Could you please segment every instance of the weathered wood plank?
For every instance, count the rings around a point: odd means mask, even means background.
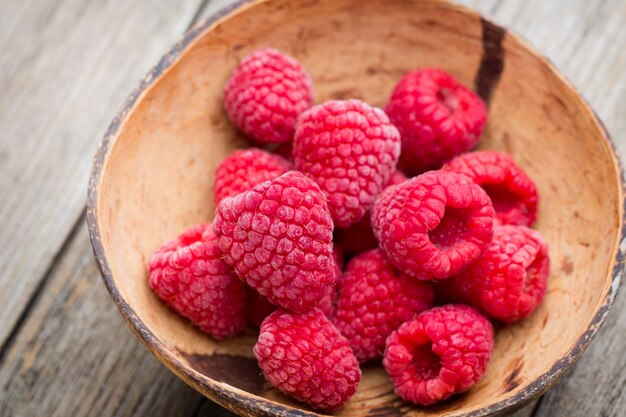
[[[118,416],[142,415],[159,416],[191,416],[198,405],[201,397],[158,362],[156,358],[144,348],[125,325],[100,279],[89,244],[86,227],[81,226],[60,263],[52,271],[48,286],[7,355],[5,364],[0,370],[0,415],[7,416]]]
[[[124,326],[97,275],[84,229],[80,229],[60,262],[49,274],[49,282],[8,354],[0,373],[0,415],[129,415],[177,415],[184,416],[211,415],[231,415],[198,395],[161,366]],[[561,2],[559,7],[539,2],[480,1],[462,1],[482,11],[502,24],[513,26],[543,52],[548,54],[582,90],[606,121],[614,136],[626,134],[625,118],[617,100],[625,96],[624,83],[619,80],[625,68],[624,59],[618,52],[626,42],[617,22],[624,21],[622,14],[608,16],[619,8],[619,1],[585,9],[587,2],[577,1],[566,8]],[[603,330],[568,378],[558,385],[544,400],[537,415],[616,415],[625,408],[624,397],[619,388],[624,385],[623,336],[625,329],[618,319],[626,308],[623,295],[619,297]],[[4,172],[4,144],[0,142],[0,173]],[[5,80],[4,54],[1,58],[0,86]],[[532,407],[520,411],[515,417],[531,417]],[[541,30],[534,28],[543,25],[550,29],[540,36]],[[568,49],[568,37],[579,46]],[[626,149],[625,141],[619,141],[620,150]],[[157,50],[152,61],[163,51]]]
[[[45,274],[46,270],[83,209],[91,157],[110,120],[131,89],[148,69],[185,29],[197,10],[202,0],[174,2],[168,0],[140,1],[111,0],[106,2],[13,0],[3,0],[0,16],[0,69],[0,216],[2,223],[0,236],[0,346],[5,341]]]
[[[555,64],[579,89],[606,124],[616,143],[620,156],[626,159],[626,113],[622,106],[626,93],[626,81],[623,76],[626,71],[626,56],[621,52],[626,44],[626,2],[620,0],[600,2],[577,1],[557,2],[529,1],[525,2],[503,1],[493,16],[498,22],[521,33],[537,48],[551,59]],[[623,416],[626,409],[626,394],[623,389],[626,384],[626,357],[624,353],[624,336],[626,332],[626,322],[621,319],[626,313],[626,293],[622,290],[618,295],[609,317],[595,340],[570,373],[546,394],[534,416],[545,417],[558,415],[579,416]]]

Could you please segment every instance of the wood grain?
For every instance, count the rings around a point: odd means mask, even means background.
[[[527,36],[533,45],[545,52],[582,92],[599,114],[614,137],[622,161],[626,161],[626,111],[623,106],[626,95],[626,56],[621,52],[626,44],[626,2],[617,0],[601,2],[590,2],[578,0],[568,3],[568,9],[574,9],[577,13],[563,13],[563,5],[558,2],[537,2],[532,8],[528,3],[504,2],[498,13],[500,22],[519,31]],[[535,416],[548,417],[557,415],[572,416],[622,416],[626,411],[626,356],[624,352],[626,329],[626,292],[622,289],[618,294],[608,318],[597,337],[567,377],[558,383],[555,388],[546,394]]]
[[[145,280],[145,261],[156,246],[190,224],[210,220],[213,203],[210,198],[211,168],[241,142],[225,119],[220,96],[229,71],[243,55],[262,45],[272,45],[297,56],[311,73],[319,100],[348,95],[379,105],[387,101],[389,90],[400,75],[417,66],[432,65],[446,68],[467,84],[478,77],[490,97],[490,124],[480,146],[509,151],[536,181],[544,201],[537,226],[549,243],[554,264],[571,263],[570,269],[553,268],[547,297],[535,314],[517,325],[505,327],[498,332],[493,361],[485,377],[465,395],[431,410],[398,405],[390,394],[392,388],[379,367],[366,368],[360,390],[338,415],[400,411],[414,415],[485,413],[491,415],[528,400],[544,390],[576,359],[600,324],[612,299],[614,258],[621,268],[622,190],[618,170],[603,129],[573,89],[551,67],[516,38],[507,34],[502,41],[505,59],[502,73],[482,69],[497,62],[483,59],[496,42],[484,36],[487,23],[478,16],[445,2],[358,2],[351,0],[304,3],[288,0],[254,3],[203,32],[196,31],[184,40],[164,61],[173,65],[159,66],[147,81],[151,86],[124,110],[100,148],[90,187],[88,218],[95,250],[109,289],[132,328],[168,367],[207,395],[249,416],[262,412],[291,412],[300,407],[272,389],[263,388],[253,394],[233,390],[218,381],[250,391],[243,382],[256,378],[258,370],[242,368],[227,374],[220,368],[230,366],[227,355],[248,358],[254,338],[247,334],[216,344],[187,325],[154,297]],[[599,256],[589,256],[589,245],[597,249]],[[563,325],[568,318],[577,325]],[[566,284],[573,280],[581,287]]]
[[[6,53],[0,54],[0,83],[6,96],[0,98],[0,210],[4,224],[0,231],[0,300],[0,336],[17,320],[1,308],[12,297],[13,308],[24,306],[47,270],[48,281],[17,334],[17,339],[0,365],[0,416],[59,415],[173,416],[232,415],[194,392],[161,365],[127,330],[98,277],[79,214],[81,210],[90,157],[108,121],[136,81],[184,29],[186,23],[178,21],[177,10],[183,9],[187,19],[195,13],[192,6],[170,2],[138,2],[133,6],[112,2],[86,6],[77,1],[24,2],[1,0],[2,8],[13,13],[0,13],[0,45]],[[626,93],[624,53],[625,33],[624,1],[588,2],[558,2],[498,0],[462,0],[503,25],[513,27],[550,58],[577,85],[598,111],[616,140],[623,159],[626,155],[626,119],[622,105]],[[626,394],[621,391],[626,373],[623,350],[624,321],[619,319],[626,314],[626,295],[622,290],[601,332],[569,376],[547,394],[537,415],[621,416],[626,406]],[[57,59],[45,53],[68,58],[67,62],[88,60],[85,69],[103,66],[90,75],[83,72],[83,67],[69,68]],[[59,182],[77,191],[78,198],[62,201],[56,196],[69,194]],[[99,100],[79,101],[77,89],[87,91]],[[141,46],[124,46],[130,36],[139,33]],[[68,246],[61,246],[76,221],[79,225]],[[209,0],[203,16],[225,0]],[[86,43],[95,50],[77,54],[75,48]],[[97,36],[87,28],[90,20],[101,32]],[[515,416],[531,417],[531,406]],[[132,27],[140,17],[147,28]],[[62,102],[67,96],[75,100],[76,106]],[[83,22],[74,33],[70,27],[76,21]],[[45,97],[53,97],[46,106]],[[37,227],[28,225],[37,219]],[[57,180],[43,180],[50,175]]]
[[[0,315],[0,346],[6,340],[45,276],[48,268],[84,207],[86,185],[93,152],[111,118],[130,90],[144,73],[187,27],[198,8],[200,0],[177,2],[166,0],[86,2],[82,0],[48,1],[2,0],[0,47],[0,91],[0,217],[3,225],[0,229]]]
[[[86,227],[80,227],[62,258],[52,271],[46,291],[33,311],[7,355],[5,364],[0,369],[0,415],[5,416],[110,416],[191,416],[198,404],[201,397],[160,364],[138,341],[127,328],[101,282],[90,247]]]

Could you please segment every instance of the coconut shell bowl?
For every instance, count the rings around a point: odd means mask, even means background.
[[[190,225],[213,220],[212,184],[215,168],[233,149],[249,145],[231,125],[222,106],[223,85],[241,58],[259,47],[272,46],[297,58],[312,75],[317,103],[333,98],[357,98],[384,107],[396,82],[409,70],[426,66],[440,67],[475,89],[489,105],[489,122],[479,148],[509,152],[536,182],[541,196],[537,227],[548,242],[552,265],[548,289],[542,305],[528,318],[497,330],[495,350],[486,375],[469,391],[434,407],[425,408],[406,403],[393,393],[393,387],[381,364],[365,365],[359,391],[335,416],[493,416],[507,414],[543,394],[571,367],[594,337],[607,314],[618,287],[624,259],[623,203],[624,195],[620,167],[607,132],[581,96],[554,67],[519,38],[472,11],[443,0],[258,0],[239,2],[200,23],[167,53],[135,90],[109,128],[96,156],[89,187],[88,223],[95,255],[109,292],[131,330],[171,371],[208,398],[241,415],[315,416],[320,415],[275,390],[263,379],[251,350],[257,335],[252,329],[226,341],[216,342],[161,303],[149,287],[145,266],[150,253]]]

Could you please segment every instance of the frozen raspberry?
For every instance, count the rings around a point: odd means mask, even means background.
[[[295,59],[271,48],[265,48],[254,52],[243,59],[233,73],[225,88],[224,103],[228,115],[235,126],[258,143],[280,143],[292,141],[294,129],[298,115],[312,105],[313,101],[312,83],[309,74]]]
[[[331,101],[315,106],[302,114],[298,121],[294,141],[293,155],[296,168],[314,179],[327,196],[330,211],[336,226],[345,228],[360,221],[371,207],[377,194],[382,190],[394,171],[400,151],[400,139],[398,131],[391,123],[383,111],[356,100]]]
[[[494,335],[491,323],[479,313],[469,306],[449,304],[441,307],[437,307],[422,313],[414,319],[405,323],[389,336],[386,343],[383,364],[394,385],[396,394],[405,400],[423,405],[429,405],[448,398],[453,394],[467,391],[480,379],[485,372],[494,347]]]
[[[493,239],[480,258],[461,273],[441,283],[438,291],[446,298],[465,302],[469,301],[491,317],[509,323],[528,316],[536,309],[545,294],[549,272],[549,258],[547,246],[540,233],[524,226],[509,226],[495,227]]]
[[[447,171],[460,173],[469,177],[484,189],[490,197],[494,206],[496,219],[501,224],[509,224],[529,226],[535,221],[538,202],[539,198],[535,184],[519,166],[515,164],[511,156],[500,152],[490,151],[479,151],[465,154],[455,158],[447,163],[443,169]]]
[[[436,169],[449,159],[472,148],[478,141],[487,122],[487,109],[481,98],[475,93],[461,84],[449,74],[440,69],[424,68],[406,74],[396,86],[385,110],[400,132],[402,139],[402,152],[398,166],[407,174],[414,175],[432,169]]]
[[[398,185],[406,181],[408,178],[404,173],[398,170],[396,170],[392,175],[385,186],[384,185],[384,189],[396,185]]]
[[[231,197],[248,190],[261,182],[273,179],[292,169],[292,165],[288,161],[281,157],[256,148],[235,151],[221,162],[216,171],[214,183],[215,204],[217,204],[223,199],[227,197]]]
[[[246,314],[245,285],[232,271],[230,267],[221,259],[223,255],[216,245],[216,237],[210,224],[202,224],[191,227],[175,240],[164,245],[151,256],[148,263],[149,283],[154,292],[173,309],[190,320],[203,331],[218,340],[234,335],[245,327]]]
[[[278,308],[270,303],[266,297],[262,296],[253,288],[247,286],[248,294],[248,321],[254,327],[259,327],[264,319],[271,313]],[[337,294],[336,285],[329,288],[329,290],[316,307],[320,310],[330,319],[334,316]],[[343,259],[338,248],[333,247],[333,257],[334,261],[333,268],[336,282],[339,282],[342,274]]]
[[[359,365],[347,341],[320,310],[314,309],[305,313],[294,313],[279,309],[266,318],[262,324],[257,344],[253,348],[261,369],[267,380],[279,390],[303,402],[308,403],[313,409],[332,410],[340,408],[356,392],[361,376]]]
[[[341,247],[343,252],[348,256],[354,256],[371,249],[378,248],[378,243],[373,232],[369,212],[361,221],[344,229],[335,229],[334,238],[336,246]],[[401,171],[396,170],[387,183],[384,188],[400,184],[408,179]]]
[[[336,280],[333,255],[332,235],[333,225],[323,194],[315,182],[296,171],[291,171],[275,179],[258,184],[250,190],[233,197],[225,199],[218,205],[214,222],[215,231],[218,237],[218,245],[224,253],[224,260],[235,269],[236,273],[273,304],[295,311],[305,311],[314,307],[327,295]]]
[[[494,209],[486,192],[464,175],[440,171],[432,171],[413,178],[397,186],[389,188],[383,192],[377,200],[372,213],[373,229],[381,247],[394,266],[407,274],[419,279],[443,279],[460,272],[464,267],[477,259],[492,237]]]
[[[385,339],[399,326],[423,311],[432,307],[434,297],[432,288],[429,283],[419,281],[394,269],[381,250],[376,249],[361,254],[350,261],[340,283],[337,307],[334,323],[340,332],[348,339],[356,357],[361,362],[380,357],[385,349]]]

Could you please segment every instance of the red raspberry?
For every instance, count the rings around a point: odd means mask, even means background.
[[[394,266],[406,273],[419,279],[444,279],[459,272],[477,258],[492,238],[494,209],[485,191],[464,175],[439,171],[432,171],[413,178],[397,186],[385,190],[377,200],[372,213],[373,228],[380,245]]]
[[[225,88],[224,103],[228,115],[235,126],[257,143],[282,143],[292,140],[298,115],[313,104],[313,95],[311,78],[304,68],[293,58],[271,48],[265,48],[254,52],[243,59],[233,73]]]
[[[247,286],[248,294],[248,322],[254,327],[259,327],[264,319],[271,313],[276,310],[277,307],[270,303],[266,297],[262,296],[253,288]],[[329,319],[332,318],[335,312],[336,296],[336,286],[333,286],[318,304],[317,308],[323,312]],[[334,263],[333,270],[335,274],[335,281],[339,283],[342,273],[343,259],[337,247],[333,247],[333,254]]]
[[[533,181],[529,178],[522,168],[515,164],[511,156],[500,152],[490,151],[479,151],[465,154],[455,158],[447,163],[443,168],[447,171],[460,173],[469,177],[484,189],[490,197],[494,206],[496,217],[500,224],[509,224],[529,226],[535,221],[538,201],[539,199],[536,186]]]
[[[308,403],[313,409],[332,410],[340,408],[356,391],[361,378],[359,365],[347,341],[320,310],[314,309],[306,313],[294,313],[279,309],[266,318],[262,324],[258,341],[253,350],[261,369],[267,380],[279,390],[303,402]]]
[[[383,111],[357,100],[331,101],[313,107],[300,116],[296,129],[293,152],[295,166],[300,171],[313,178],[328,197],[330,211],[336,226],[344,228],[361,220],[372,205],[376,196],[387,182],[393,173],[400,151],[400,138],[397,129],[392,125]]]
[[[149,283],[156,294],[181,315],[189,319],[203,331],[218,340],[234,335],[245,327],[246,308],[245,295],[245,284],[233,273],[231,268],[221,259],[223,255],[216,245],[217,239],[210,224],[202,224],[191,227],[175,240],[164,245],[151,256],[148,263]]]
[[[221,162],[216,171],[214,183],[215,202],[216,206],[223,199],[227,197],[231,197],[248,190],[261,182],[273,179],[292,169],[292,165],[288,161],[281,157],[256,148],[240,150],[235,151]]]
[[[492,241],[478,260],[460,274],[441,283],[438,290],[444,298],[470,302],[491,317],[509,323],[528,316],[536,309],[545,294],[549,272],[549,258],[547,246],[540,233],[524,226],[510,226],[496,227]]]
[[[405,400],[423,405],[429,405],[448,398],[453,394],[468,391],[484,374],[494,348],[494,335],[491,323],[479,313],[469,306],[449,304],[441,307],[437,307],[422,313],[413,320],[405,323],[387,339],[383,363],[395,387],[395,393]]]
[[[219,246],[225,254],[224,260],[235,269],[236,273],[273,304],[295,311],[305,311],[316,306],[334,284],[336,279],[333,266],[332,245],[333,224],[323,194],[315,182],[296,171],[291,171],[275,179],[258,184],[250,190],[231,198],[224,199],[218,206],[214,224]]]
[[[334,237],[336,246],[340,247],[345,254],[349,256],[354,256],[371,249],[378,248],[378,243],[373,232],[369,212],[361,221],[344,229],[335,229]],[[384,188],[399,184],[407,180],[407,176],[397,170],[392,175],[390,179],[387,183]]]
[[[362,362],[381,356],[384,350],[386,338],[404,322],[432,306],[434,296],[432,287],[427,283],[415,280],[407,275],[396,271],[389,262],[381,250],[377,249],[360,254],[350,261],[339,287],[339,295],[334,323],[340,332],[348,339],[357,359]]]
[[[438,168],[445,162],[456,155],[473,147],[478,141],[487,122],[487,108],[480,97],[443,70],[431,68],[423,68],[406,74],[396,86],[385,110],[400,132],[402,139],[402,152],[399,164],[400,169],[411,175]]]

